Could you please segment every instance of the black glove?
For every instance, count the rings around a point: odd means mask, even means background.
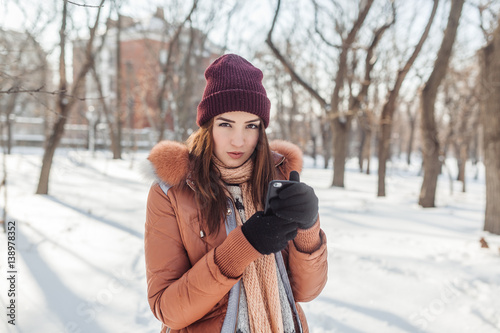
[[[286,247],[288,242],[296,237],[297,233],[298,223],[291,221],[282,219],[274,215],[270,215],[264,216],[262,211],[260,211],[251,216],[242,226],[242,231],[244,235],[250,243],[256,250],[265,255],[281,251]]]
[[[297,182],[284,188],[278,192],[278,197],[270,201],[271,208],[275,215],[284,219],[297,222],[300,229],[307,229],[313,226],[317,219],[318,215],[318,199],[313,190],[312,187],[300,182],[300,177],[297,171],[292,171],[290,174],[290,180]]]

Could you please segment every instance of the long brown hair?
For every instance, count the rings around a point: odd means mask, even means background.
[[[190,178],[194,183],[196,190],[195,198],[200,208],[208,214],[206,220],[209,233],[218,233],[220,229],[221,223],[225,220],[227,209],[227,196],[219,172],[212,162],[212,158],[214,151],[214,143],[212,134],[214,119],[212,118],[209,122],[205,124],[188,138],[187,143],[190,154],[191,172]],[[268,183],[275,178],[276,172],[263,122],[261,121],[259,128],[259,139],[252,157],[254,161],[254,165],[250,181],[252,185],[252,199],[256,208],[260,204],[264,207],[264,201],[267,193]]]

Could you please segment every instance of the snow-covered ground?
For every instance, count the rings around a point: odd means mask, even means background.
[[[455,332],[487,333],[500,331],[500,237],[482,232],[485,200],[484,187],[484,170],[480,169],[478,181],[472,178],[474,169],[470,167],[466,193],[460,193],[460,183],[453,183],[454,192],[450,195],[450,184],[446,172],[439,181],[437,199],[438,208],[422,209],[416,204],[421,184],[418,167],[389,164],[387,182],[387,198],[376,198],[377,176],[358,173],[355,160],[348,162],[344,189],[330,188],[333,171],[314,167],[311,159],[307,159],[301,180],[314,187],[320,201],[321,224],[328,237],[329,263],[329,280],[322,294],[314,301],[302,304],[312,332],[358,333],[363,332],[426,332],[430,333]],[[8,209],[10,221],[16,221],[16,326],[7,324],[9,277],[7,263],[7,241],[5,235],[0,235],[0,304],[3,310],[0,332],[100,333],[159,332],[159,325],[147,305],[143,245],[145,207],[149,184],[141,175],[139,162],[147,156],[145,152],[116,161],[110,159],[108,153],[97,152],[95,157],[85,151],[59,150],[53,165],[49,196],[34,195],[38,178],[42,151],[38,149],[22,149],[8,157]],[[489,249],[481,248],[478,240],[484,236],[490,245]]]

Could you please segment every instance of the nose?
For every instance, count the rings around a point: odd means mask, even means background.
[[[242,147],[244,144],[245,140],[243,131],[239,130],[235,130],[231,138],[231,145],[235,147]]]

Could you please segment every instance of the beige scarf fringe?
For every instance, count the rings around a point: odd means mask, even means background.
[[[283,322],[279,294],[275,256],[273,254],[263,256],[250,264],[245,270],[242,279],[247,298],[248,314],[250,327],[252,332],[263,332],[268,333],[283,332]],[[262,204],[255,206],[252,200],[250,180],[253,168],[253,161],[250,159],[238,168],[228,168],[219,160],[214,156],[213,162],[220,171],[222,180],[229,184],[240,184],[245,212],[245,218],[248,219],[258,210],[263,210]],[[237,222],[238,225],[242,225],[241,217],[236,212]]]

